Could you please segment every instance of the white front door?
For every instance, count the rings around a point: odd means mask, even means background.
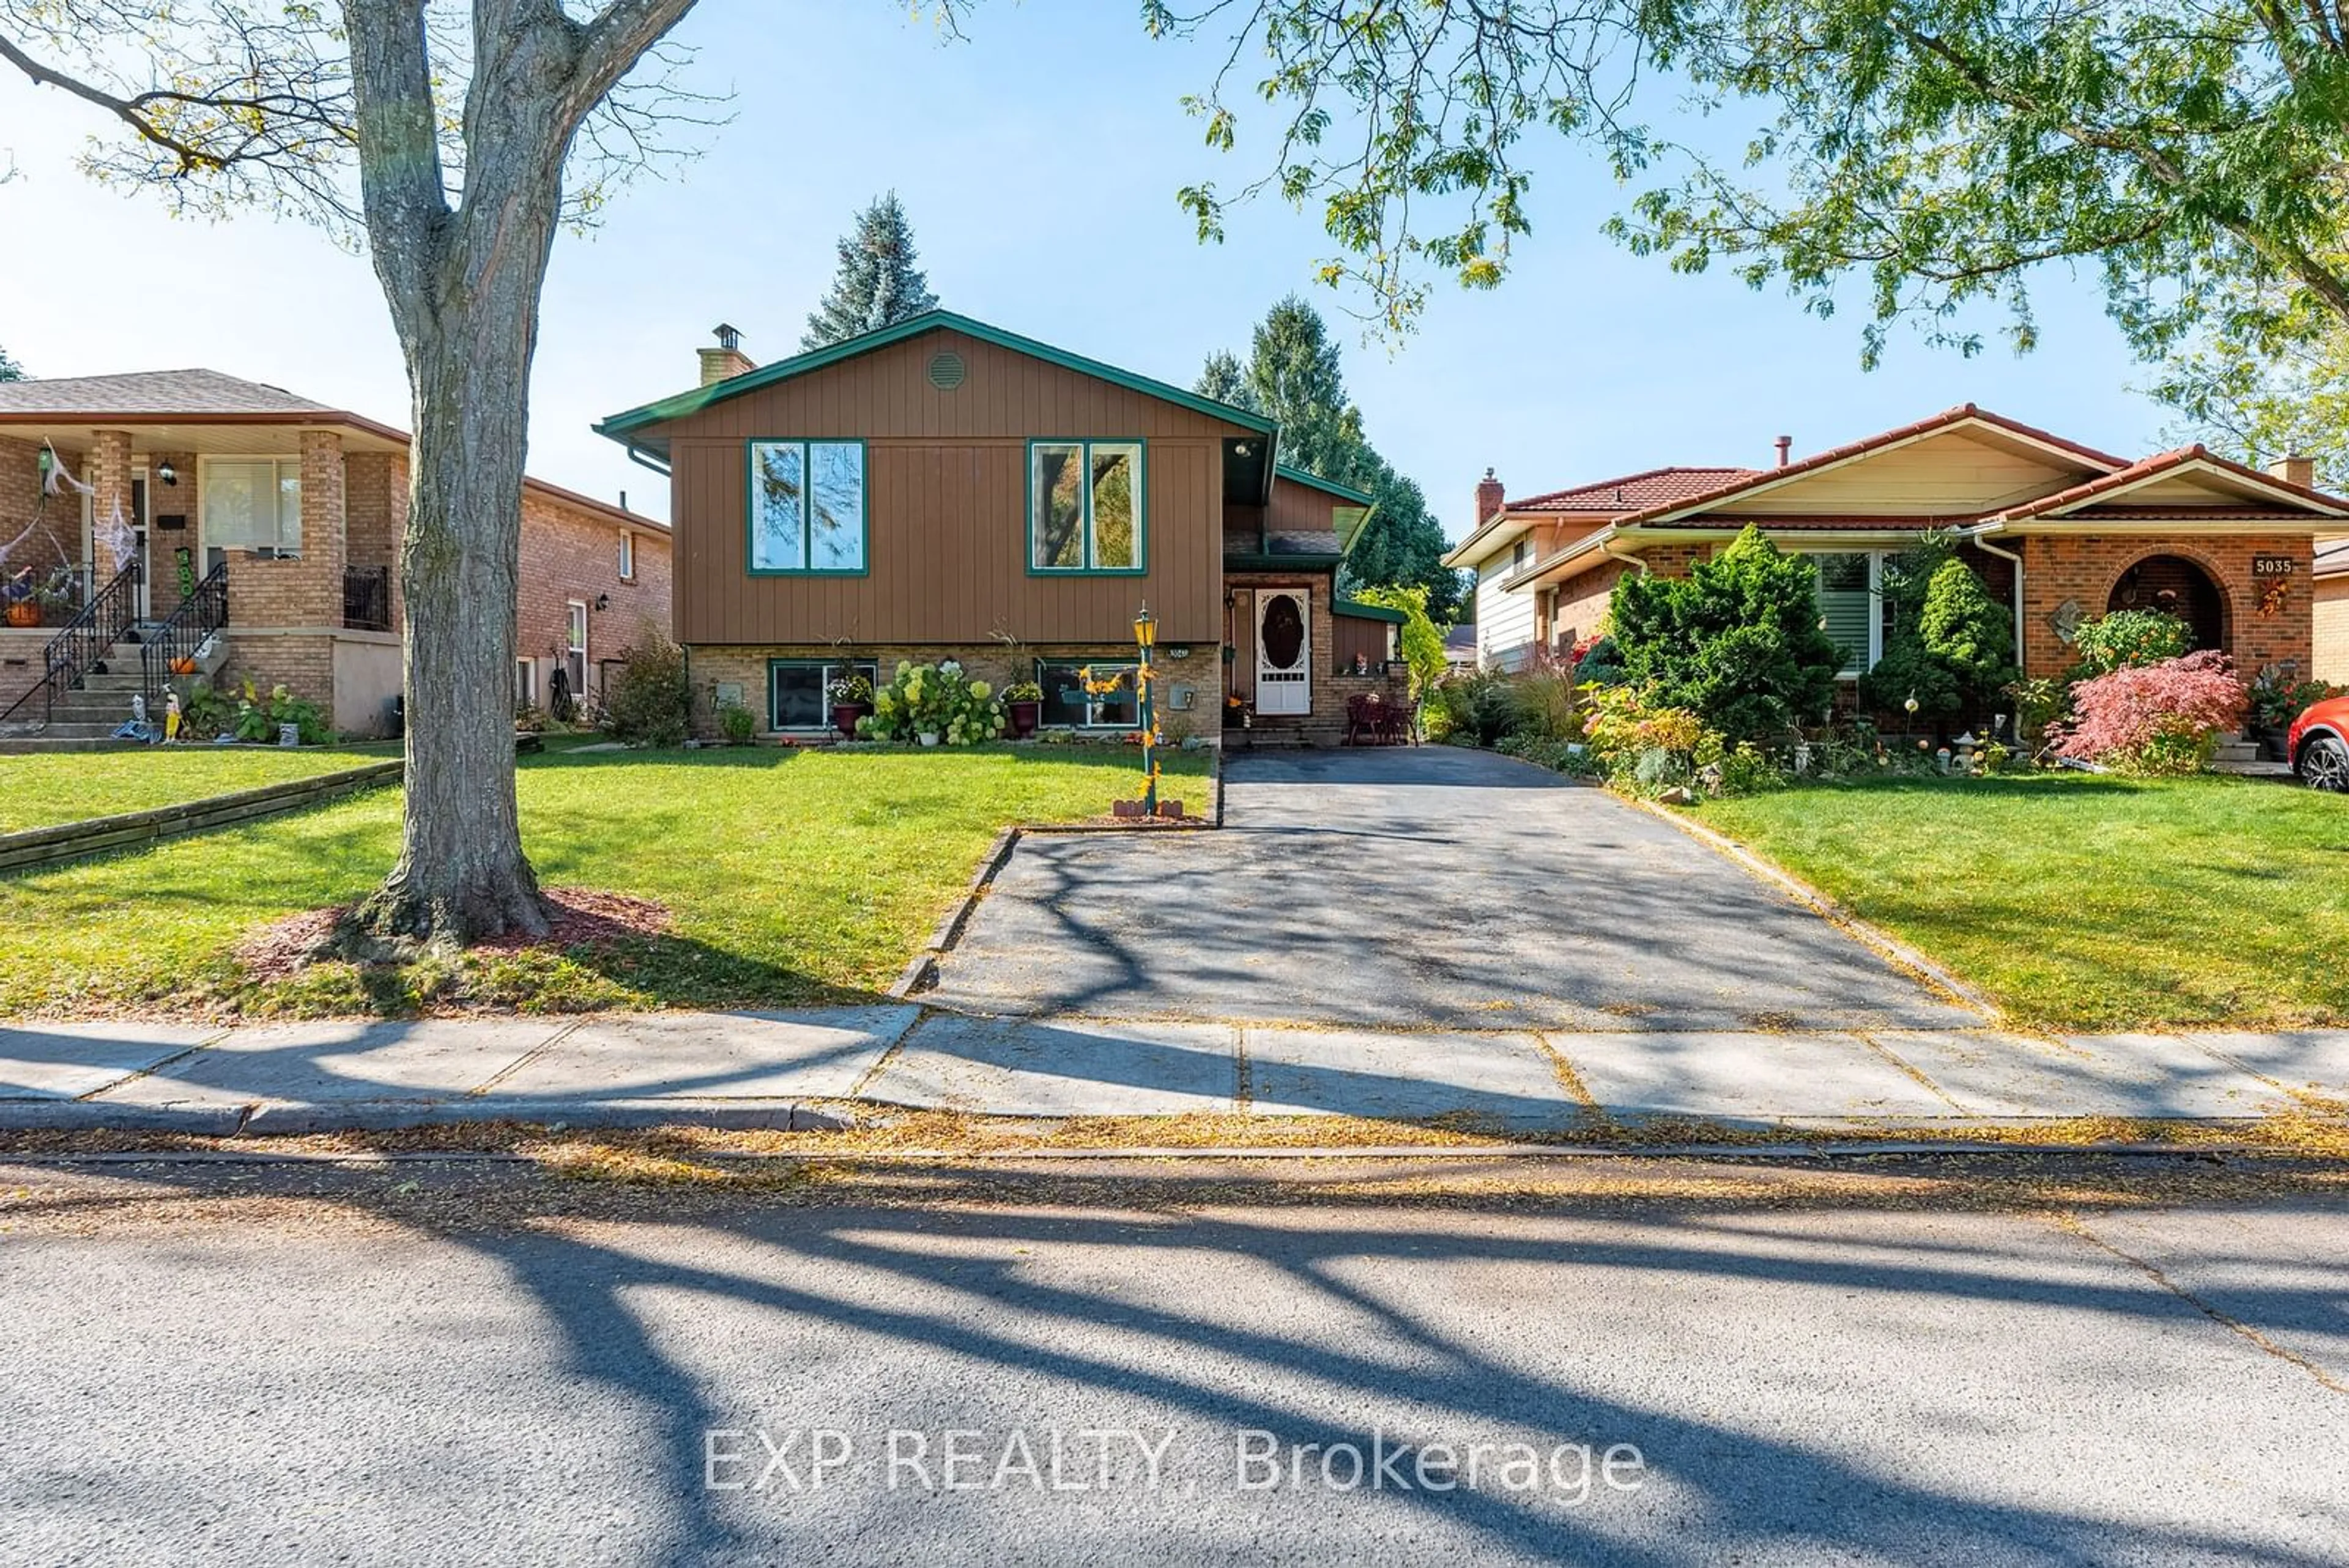
[[[1304,715],[1310,712],[1310,670],[1311,664],[1309,597],[1308,589],[1260,589],[1257,595],[1257,712],[1260,715]]]

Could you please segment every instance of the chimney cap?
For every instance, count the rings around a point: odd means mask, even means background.
[[[739,351],[742,336],[738,329],[730,324],[722,322],[713,329],[713,334],[722,348],[731,351]]]
[[[1495,477],[1495,471],[1494,466],[1488,465],[1485,472],[1484,478],[1487,481],[1493,481]]]

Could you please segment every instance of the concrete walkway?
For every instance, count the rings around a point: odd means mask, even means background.
[[[1206,1023],[984,1017],[906,1005],[781,1013],[612,1015],[573,1020],[459,1019],[211,1028],[132,1023],[0,1024],[0,1128],[163,1128],[202,1134],[326,1131],[499,1119],[610,1127],[678,1123],[769,1129],[837,1126],[864,1104],[1042,1117],[1207,1113],[1416,1118],[1464,1115],[1500,1129],[1570,1130],[1610,1121],[1686,1118],[1745,1127],[1989,1124],[2059,1117],[2242,1118],[2349,1101],[2349,1031],[2039,1038],[1982,1030],[1408,1032]]]

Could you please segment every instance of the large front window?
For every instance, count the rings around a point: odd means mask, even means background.
[[[203,466],[200,488],[203,539],[207,548],[246,550],[283,556],[299,555],[301,545],[301,465],[297,459],[274,460],[211,459]]]
[[[1030,566],[1037,572],[1140,572],[1144,566],[1143,446],[1136,441],[1040,441],[1030,443]]]
[[[778,732],[823,730],[831,726],[830,683],[837,677],[853,673],[864,676],[868,683],[878,685],[878,668],[874,661],[778,660],[771,665],[770,720],[771,729]]]
[[[866,570],[867,504],[864,446],[860,441],[774,441],[750,442],[749,564],[752,573],[857,574]]]
[[[1039,662],[1037,679],[1042,691],[1040,722],[1045,725],[1110,729],[1133,729],[1139,724],[1138,697],[1131,676],[1136,667],[1133,662],[1115,663],[1104,661],[1087,663]],[[1089,669],[1097,686],[1122,676],[1114,690],[1098,694],[1088,692],[1082,672]]]

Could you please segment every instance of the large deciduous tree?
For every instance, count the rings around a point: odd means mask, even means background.
[[[857,215],[850,231],[838,241],[834,282],[811,315],[801,344],[803,351],[820,348],[936,308],[939,302],[919,266],[911,224],[894,190],[874,201]]]
[[[545,0],[346,0],[337,8],[229,0],[0,0],[0,60],[111,117],[128,135],[95,145],[87,164],[98,178],[159,185],[178,208],[217,213],[248,204],[347,226],[363,237],[388,306],[412,389],[411,495],[402,556],[408,769],[399,858],[361,916],[378,933],[458,942],[506,932],[543,933],[547,918],[519,837],[510,694],[529,380],[545,269],[568,193],[574,216],[600,201],[603,179],[641,156],[663,110],[618,89],[695,0],[605,0],[591,8]],[[582,173],[572,163],[582,141],[618,161]]]
[[[2315,0],[1371,0],[1334,7],[1291,0],[1146,0],[1145,23],[1161,36],[1237,31],[1215,85],[1188,102],[1216,148],[1255,137],[1259,172],[1232,192],[1205,181],[1182,192],[1204,238],[1220,235],[1231,203],[1263,192],[1318,203],[1340,254],[1321,267],[1324,280],[1367,285],[1389,328],[1406,327],[1423,303],[1431,267],[1485,287],[1505,275],[1512,240],[1531,229],[1527,134],[1546,129],[1590,141],[1622,179],[1647,186],[1610,226],[1628,245],[1692,272],[1723,262],[1756,287],[1781,284],[1822,315],[1855,283],[1866,296],[1862,356],[1872,364],[1890,326],[1905,317],[1969,353],[1985,343],[1985,306],[2019,349],[2036,341],[2029,286],[2044,265],[2077,264],[2099,271],[2112,313],[2138,352],[2158,360],[2205,333],[2270,354],[2349,320],[2349,9]],[[1661,139],[1633,115],[1693,102],[1727,106],[1713,122],[1730,154]]]

